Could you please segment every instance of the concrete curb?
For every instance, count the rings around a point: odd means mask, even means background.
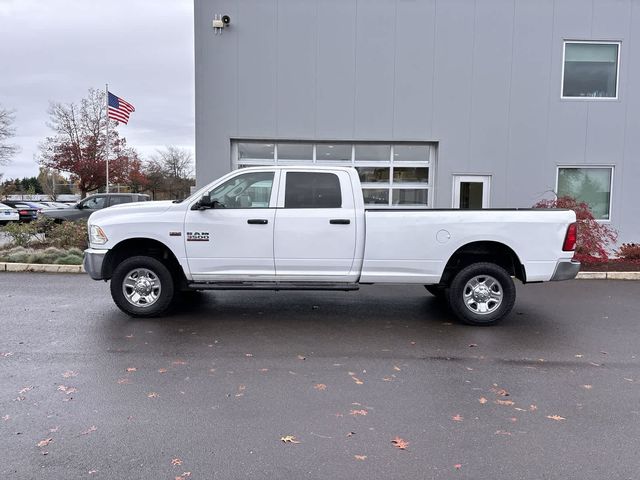
[[[86,273],[82,265],[66,265],[44,264],[8,263],[4,263],[0,262],[0,272],[23,272],[46,273]],[[640,280],[640,271],[632,272],[579,272],[576,278],[579,280]]]
[[[9,263],[4,263],[0,262],[0,272],[25,272],[48,273],[86,273],[81,265],[68,265],[46,264]]]

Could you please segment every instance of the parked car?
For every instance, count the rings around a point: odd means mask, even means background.
[[[11,221],[19,221],[19,214],[17,210],[7,205],[0,203],[0,225],[4,226]]]
[[[19,214],[19,220],[22,222],[29,222],[37,219],[38,215],[38,208],[33,207],[22,201],[4,200],[3,203],[17,210]]]
[[[54,201],[40,201],[42,202],[37,202],[45,206],[49,209],[53,209],[68,208],[73,206],[73,204],[66,203]]]
[[[88,223],[90,246],[85,252],[84,267],[93,279],[111,280],[110,291],[117,306],[129,315],[147,317],[164,313],[179,290],[261,289],[282,290],[357,290],[360,284],[420,284],[445,301],[460,320],[473,325],[491,325],[506,316],[514,306],[516,290],[512,276],[524,283],[566,280],[576,277],[581,263],[573,261],[577,230],[575,213],[570,210],[526,209],[445,210],[421,208],[385,209],[365,207],[358,173],[354,168],[304,167],[250,167],[231,173],[209,184],[182,202],[155,202],[119,206],[92,214]]]
[[[46,210],[42,212],[44,217],[52,218],[58,223],[68,220],[76,220],[88,218],[94,212],[109,207],[127,203],[147,201],[150,200],[149,195],[133,193],[115,193],[113,194],[99,194],[91,195],[69,208]]]

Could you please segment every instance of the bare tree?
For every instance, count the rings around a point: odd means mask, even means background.
[[[15,114],[13,111],[5,109],[0,106],[0,166],[8,164],[14,155],[19,151],[19,147],[16,145],[8,143],[8,139],[15,135],[15,130],[13,126],[13,123],[15,119]]]
[[[162,150],[158,150],[156,155],[152,156],[151,160],[146,164],[145,173],[150,182],[148,186],[154,193],[157,191],[163,191],[167,192],[170,198],[183,198],[189,195],[190,186],[194,184],[193,173],[193,157],[190,151],[173,146],[167,146]]]

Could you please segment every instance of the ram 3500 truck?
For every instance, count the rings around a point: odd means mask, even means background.
[[[412,208],[365,208],[358,172],[353,168],[287,167],[252,167],[231,172],[180,202],[163,201],[121,205],[93,213],[88,222],[90,245],[85,252],[84,267],[94,280],[111,280],[110,291],[117,306],[131,316],[160,316],[180,292],[195,290],[234,289],[304,290],[355,290],[362,284],[422,284],[433,294],[446,300],[454,313],[461,321],[476,325],[491,325],[506,316],[514,305],[516,293],[513,276],[524,283],[574,279],[580,264],[572,260],[576,237],[575,212],[568,210],[514,210],[500,209],[468,210]]]

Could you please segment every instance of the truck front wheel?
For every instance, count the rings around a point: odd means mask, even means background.
[[[135,256],[123,260],[113,271],[110,288],[112,297],[117,306],[124,312],[135,317],[151,317],[161,315],[170,305],[174,296],[174,281],[170,271],[162,262],[155,258],[146,256]]]
[[[464,323],[481,326],[492,325],[504,318],[512,309],[515,303],[516,291],[514,283],[510,275],[501,267],[495,264],[482,262],[469,265],[456,274],[450,286],[449,299],[450,306],[455,315]]]

